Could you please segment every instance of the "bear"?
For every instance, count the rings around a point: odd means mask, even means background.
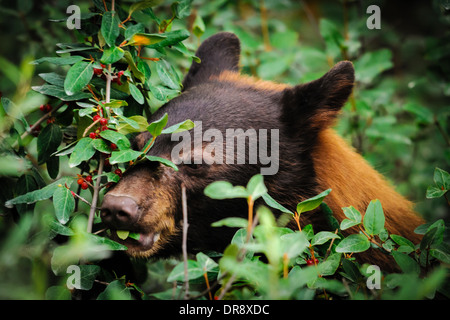
[[[416,242],[420,237],[412,231],[424,222],[413,210],[413,204],[403,197],[342,138],[332,128],[343,106],[352,92],[355,80],[353,64],[349,61],[339,62],[320,78],[311,82],[293,86],[266,81],[240,74],[240,41],[233,33],[221,32],[210,37],[201,44],[196,53],[201,62],[193,62],[184,80],[181,94],[168,102],[150,117],[149,122],[155,121],[168,114],[167,127],[191,118],[205,132],[212,130],[223,137],[233,128],[232,140],[243,138],[249,147],[252,139],[257,139],[256,148],[261,147],[266,154],[279,155],[269,159],[277,163],[268,168],[267,157],[252,157],[258,150],[237,150],[233,147],[220,152],[209,152],[209,156],[198,158],[213,142],[212,138],[194,144],[196,128],[185,132],[183,148],[179,148],[181,135],[176,138],[169,134],[158,136],[148,154],[173,161],[174,148],[178,150],[178,171],[155,161],[148,161],[134,165],[125,172],[119,182],[105,194],[100,213],[103,223],[112,230],[125,230],[141,234],[139,239],[119,239],[115,232],[111,232],[111,238],[128,246],[127,253],[134,257],[170,257],[182,252],[182,184],[186,191],[189,231],[187,237],[188,251],[192,253],[211,250],[221,252],[230,242],[237,229],[211,227],[212,223],[230,216],[247,217],[247,202],[243,199],[213,200],[204,194],[204,188],[216,180],[224,180],[236,185],[245,185],[254,174],[262,173],[269,195],[286,208],[295,211],[297,203],[328,189],[333,189],[325,200],[339,222],[345,218],[342,208],[352,206],[364,213],[371,200],[377,199],[381,201],[386,218],[386,227],[390,233],[397,234]],[[315,231],[328,230],[328,224],[319,207],[315,213],[301,215],[301,225],[312,224]],[[364,256],[364,262],[381,265],[387,256],[379,250],[373,250]],[[136,150],[142,150],[152,137],[148,131],[134,137],[132,144]],[[224,143],[215,135],[216,148]],[[359,231],[350,229],[343,234],[355,233]]]

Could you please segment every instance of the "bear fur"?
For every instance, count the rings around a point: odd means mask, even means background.
[[[168,113],[168,126],[187,120],[201,121],[203,130],[214,128],[224,133],[229,128],[279,129],[279,158],[278,173],[264,176],[264,181],[270,195],[286,208],[295,211],[297,203],[330,188],[332,192],[324,199],[339,222],[344,218],[342,207],[353,206],[363,213],[371,200],[377,199],[381,201],[386,218],[386,227],[390,233],[401,235],[415,242],[420,238],[412,231],[424,221],[413,212],[412,203],[397,193],[381,175],[377,172],[331,128],[352,91],[354,83],[354,69],[351,62],[344,61],[337,64],[321,78],[309,83],[291,86],[260,80],[239,74],[240,41],[233,33],[222,32],[209,38],[201,45],[196,54],[201,59],[201,63],[194,62],[184,80],[182,94],[170,101],[150,117],[149,122],[157,120]],[[209,250],[221,251],[228,245],[235,231],[231,228],[212,228],[211,224],[226,217],[237,216],[247,218],[247,203],[245,199],[213,200],[204,195],[203,191],[206,186],[217,180],[226,180],[235,185],[246,185],[251,177],[259,172],[264,164],[233,164],[181,163],[176,171],[157,162],[147,162],[128,169],[119,182],[105,195],[104,206],[108,197],[131,198],[137,205],[139,217],[131,222],[124,222],[119,219],[104,219],[109,228],[120,230],[128,230],[142,234],[139,241],[129,239],[125,240],[130,255],[138,257],[165,257],[181,253],[182,242],[182,221],[181,184],[186,187],[189,222],[187,248],[192,253]],[[178,141],[172,141],[170,135],[160,135],[148,154],[171,160],[171,152]],[[302,214],[302,226],[312,223],[315,231],[330,230],[326,220],[321,212]],[[387,257],[379,250],[372,250],[363,256],[364,262],[382,265]],[[138,134],[133,143],[136,150],[141,150],[152,137],[149,132]],[[359,230],[346,230],[344,234],[355,233]],[[113,232],[113,239],[123,243]],[[183,154],[184,159],[194,155]],[[205,148],[208,143],[203,143],[200,147]]]

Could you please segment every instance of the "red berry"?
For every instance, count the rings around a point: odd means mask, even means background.
[[[310,266],[318,263],[319,262],[317,258],[315,259],[315,263],[313,259],[310,259],[306,260],[307,265]]]
[[[85,190],[89,187],[87,183],[88,182],[83,181],[82,185],[81,183],[81,187],[84,191]]]
[[[37,126],[33,129],[31,130],[31,134],[35,137],[37,137],[38,136],[41,129],[41,126],[39,125]],[[30,128],[34,126],[32,125],[30,125]]]
[[[45,105],[40,105],[39,109],[43,112],[45,112]]]
[[[85,179],[87,182],[92,183],[92,176],[90,175],[88,175]]]
[[[118,168],[119,169],[117,169],[113,172],[118,175],[120,178],[122,175],[122,170]]]
[[[100,120],[101,118],[101,116],[97,114],[97,115],[94,116],[93,119],[94,122]]]
[[[45,107],[45,112],[50,112],[52,110],[52,106],[50,104],[46,104]]]
[[[112,150],[113,151],[117,149],[117,145],[113,143],[112,144],[111,142],[110,147]]]
[[[105,126],[103,126],[99,129],[102,131],[104,131],[108,130],[108,128],[105,124]]]
[[[103,126],[107,125],[108,121],[106,118],[101,118],[100,120],[100,124]]]
[[[103,69],[104,67],[105,69],[106,65],[102,64],[100,64]]]
[[[95,75],[101,75],[103,73],[103,69],[100,69],[94,68],[93,71]]]
[[[118,75],[118,79],[120,79],[120,78],[124,73],[124,71],[119,71],[117,77]]]
[[[96,139],[97,136],[95,132],[91,132],[89,135],[90,138],[92,139]]]
[[[81,185],[84,181],[84,179],[82,178],[80,178],[77,180],[77,184]]]
[[[49,124],[54,123],[56,119],[54,118],[56,117],[52,117],[48,118],[46,122],[48,123],[46,124]]]

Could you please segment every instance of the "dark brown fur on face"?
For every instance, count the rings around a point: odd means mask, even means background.
[[[169,116],[168,126],[189,119],[202,122],[203,130],[212,128],[220,130],[224,135],[227,128],[279,129],[279,169],[277,174],[264,177],[270,195],[287,208],[294,210],[297,203],[331,187],[333,192],[325,199],[340,222],[344,217],[341,207],[352,205],[363,213],[371,200],[380,199],[385,213],[387,230],[413,240],[418,239],[412,230],[423,222],[413,213],[411,203],[395,192],[391,186],[330,128],[352,91],[354,79],[353,65],[349,62],[340,62],[321,78],[312,82],[292,87],[259,80],[239,75],[239,64],[240,44],[236,36],[230,33],[220,33],[204,41],[196,54],[202,60],[201,64],[194,62],[184,81],[184,92],[164,106],[150,118],[149,122],[157,120],[166,112]],[[112,228],[119,230],[123,229],[141,233],[141,240],[125,240],[131,255],[144,257],[177,255],[181,250],[181,184],[186,185],[189,221],[188,248],[191,252],[206,250],[223,251],[236,230],[228,228],[212,228],[211,223],[230,216],[246,217],[247,205],[245,199],[213,200],[203,195],[203,189],[209,184],[218,180],[226,180],[235,185],[245,185],[252,176],[260,172],[262,164],[180,164],[178,172],[161,164],[148,162],[126,171],[121,181],[104,197],[126,197],[136,205],[137,215],[127,223],[110,216],[104,204],[104,222]],[[169,159],[173,148],[177,142],[171,141],[170,135],[163,135],[157,138],[149,154]],[[302,224],[313,223],[315,232],[329,227],[321,213],[304,214]],[[140,150],[151,137],[149,133],[141,133],[134,141],[135,148]],[[386,257],[366,254],[365,261],[382,265]]]

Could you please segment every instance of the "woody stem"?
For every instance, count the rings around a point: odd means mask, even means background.
[[[253,212],[254,202],[252,196],[249,196],[247,200],[248,204],[248,217],[247,236],[247,242],[250,238],[253,225]]]

